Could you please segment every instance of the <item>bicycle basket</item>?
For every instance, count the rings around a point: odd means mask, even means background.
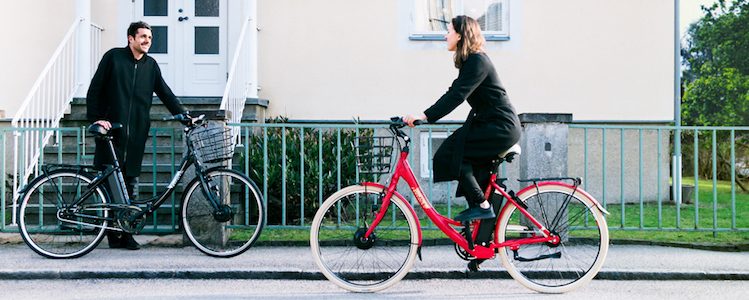
[[[357,168],[362,175],[380,175],[387,174],[390,172],[393,150],[394,136],[361,136],[357,138],[356,150]]]
[[[200,126],[191,131],[190,138],[195,156],[198,161],[202,163],[215,163],[231,159],[233,154],[233,146],[231,129],[225,126],[219,125]]]

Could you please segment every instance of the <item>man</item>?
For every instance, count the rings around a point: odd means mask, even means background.
[[[164,80],[157,62],[147,54],[152,42],[151,27],[146,23],[141,21],[132,23],[127,30],[128,47],[114,48],[105,53],[92,79],[87,95],[87,117],[89,121],[100,125],[109,130],[114,122],[122,124],[123,128],[113,132],[114,136],[113,142],[123,171],[129,197],[134,200],[137,196],[137,187],[146,140],[150,127],[150,112],[153,92],[157,95],[173,115],[186,111]],[[136,251],[140,247],[131,234],[108,231],[109,248],[124,248]],[[94,163],[97,168],[103,169],[103,165],[113,164],[105,142],[97,141]]]

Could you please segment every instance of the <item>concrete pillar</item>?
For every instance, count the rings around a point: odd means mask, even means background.
[[[572,121],[572,114],[555,114],[528,113],[518,115],[523,126],[522,131],[522,137],[520,143],[522,150],[520,157],[520,179],[524,179],[546,177],[560,177],[567,176],[567,162],[568,152],[567,148],[568,128],[567,124]]]
[[[572,114],[545,114],[535,113],[518,115],[523,126],[520,144],[523,152],[520,156],[520,179],[563,177],[567,176],[568,164],[568,149],[567,145],[568,133],[568,125],[572,120]],[[563,205],[563,199],[559,197],[544,198],[545,203],[540,207],[537,202],[529,202],[528,210],[537,220],[542,215],[539,211],[542,206],[548,213]],[[532,227],[531,223],[527,220],[521,220],[521,224]],[[563,240],[567,239],[567,232],[559,232]],[[525,183],[520,185],[522,188],[533,183]],[[566,212],[563,212],[562,218],[566,220]]]
[[[79,87],[75,94],[76,97],[85,97],[91,77],[91,36],[90,31],[91,25],[91,0],[76,0],[76,18],[81,20],[81,22],[76,33],[76,83]]]

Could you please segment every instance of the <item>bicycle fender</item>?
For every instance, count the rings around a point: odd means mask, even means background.
[[[387,187],[378,183],[370,182],[363,182],[359,184],[366,187],[380,188],[384,191],[387,191]],[[421,228],[420,222],[418,218],[418,216],[415,211],[411,205],[405,205],[408,207],[409,211],[413,216],[419,229]],[[422,234],[421,230],[419,230],[418,233],[418,239],[419,247],[421,247],[422,243]],[[399,192],[395,191],[394,190],[394,195],[405,201],[405,197],[402,196]]]
[[[576,193],[582,194],[586,197],[593,202],[597,209],[606,215],[610,215],[610,213],[591,195],[585,191],[573,185],[561,182],[552,181],[548,182],[541,182],[536,185],[541,186],[560,186],[571,189]],[[536,187],[533,185],[531,185],[521,190],[517,193],[518,197],[523,194],[533,190]]]

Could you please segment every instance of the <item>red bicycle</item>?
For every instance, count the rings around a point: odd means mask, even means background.
[[[369,166],[368,170],[374,173],[390,169],[390,160],[379,159],[397,154],[393,149],[394,144],[385,142],[387,138],[397,141],[400,154],[387,186],[374,182],[364,182],[344,188],[327,198],[318,210],[311,225],[310,243],[314,259],[324,275],[340,287],[355,292],[375,292],[391,286],[400,280],[408,273],[421,249],[422,236],[420,220],[413,208],[396,189],[401,178],[405,179],[419,205],[436,227],[455,243],[458,255],[464,259],[493,259],[498,253],[503,265],[512,277],[526,287],[542,293],[562,293],[586,284],[598,273],[606,257],[609,239],[605,215],[609,213],[589,194],[580,189],[580,178],[537,178],[519,181],[528,185],[516,194],[503,184],[505,179],[499,179],[494,171],[484,194],[488,198],[493,194],[501,195],[505,200],[494,225],[494,239],[487,244],[474,243],[481,220],[462,223],[441,215],[424,194],[408,162],[410,139],[401,129],[406,125],[399,117],[391,118],[390,130],[392,137],[370,137],[365,141],[358,141],[358,165]],[[521,151],[517,145],[498,156],[494,163],[494,170],[504,161],[510,162]]]

